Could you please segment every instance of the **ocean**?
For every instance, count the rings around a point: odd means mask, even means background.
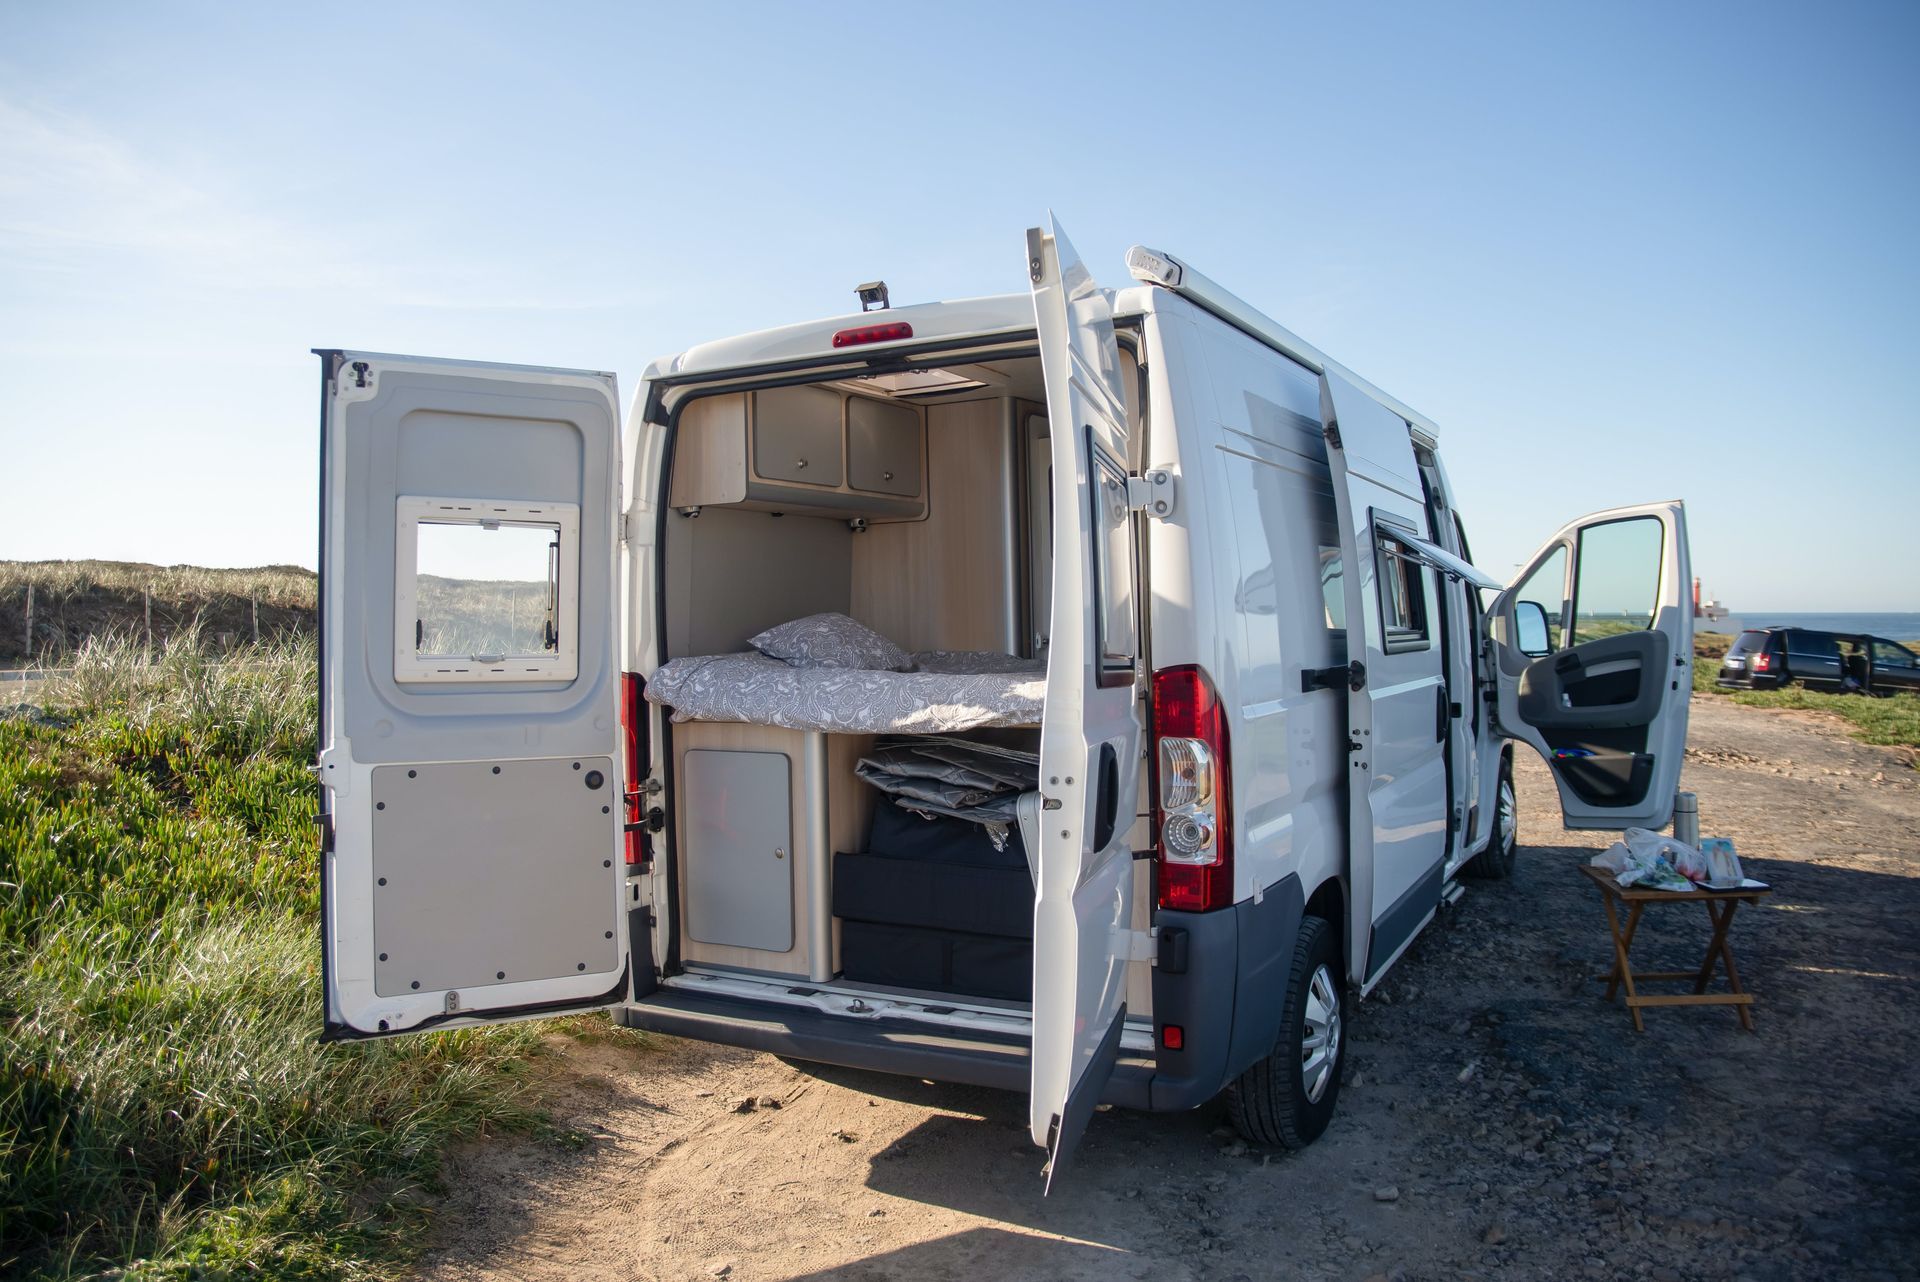
[[[1716,622],[1697,618],[1695,629],[1731,633],[1747,628],[1787,626],[1842,633],[1873,635],[1900,641],[1920,639],[1920,612],[1846,613],[1816,613],[1743,611]]]

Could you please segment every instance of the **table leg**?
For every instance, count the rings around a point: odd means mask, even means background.
[[[1726,936],[1733,912],[1734,901],[1725,901],[1724,913],[1718,910],[1724,905],[1710,900],[1704,903],[1714,929],[1704,960],[1695,978],[1693,992],[1705,993],[1715,967],[1726,950]]]
[[[1726,904],[1726,909],[1719,935],[1721,956],[1727,973],[1730,991],[1736,994],[1743,994],[1744,990],[1727,937],[1727,927],[1740,900],[1728,900]],[[1736,1011],[1744,1029],[1750,1032],[1755,1032],[1750,1003],[1736,1005]]]
[[[1629,905],[1628,918],[1621,943],[1624,953],[1629,953],[1644,906],[1643,902],[1636,901]],[[1614,997],[1621,979],[1621,964],[1617,961],[1608,978],[1608,984],[1604,999],[1610,1002]],[[1610,898],[1608,899],[1609,915],[1612,915]]]
[[[1618,976],[1627,997],[1630,1011],[1636,1031],[1644,1033],[1644,1022],[1640,1009],[1631,1003],[1637,995],[1628,958],[1627,945],[1611,896],[1603,895],[1603,905],[1613,938]],[[1632,915],[1637,922],[1637,910]],[[1636,903],[1633,909],[1638,910],[1640,905]],[[1610,985],[1609,998],[1612,990]]]

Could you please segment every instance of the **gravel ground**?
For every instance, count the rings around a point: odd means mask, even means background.
[[[1775,896],[1735,919],[1733,944],[1756,1005],[1757,1034],[1742,1033],[1728,1008],[1649,1010],[1644,1035],[1600,995],[1610,948],[1596,893],[1572,868],[1606,839],[1561,830],[1545,766],[1521,753],[1522,853],[1512,882],[1469,886],[1354,1017],[1353,1052],[1339,1114],[1323,1140],[1296,1156],[1250,1148],[1232,1137],[1219,1104],[1179,1116],[1102,1112],[1052,1198],[1040,1197],[1041,1154],[1025,1139],[1024,1099],[995,1092],[797,1066],[764,1055],[657,1038],[648,1049],[568,1044],[561,1117],[584,1142],[493,1141],[461,1155],[422,1276],[434,1278],[965,1280],[1011,1277],[1197,1279],[1920,1278],[1919,1018],[1911,1011],[1920,958],[1920,776],[1899,753],[1852,743],[1828,720],[1696,699],[1686,782],[1700,797],[1703,832],[1733,837],[1751,874],[1774,884]],[[1644,918],[1635,963],[1695,964],[1708,938],[1704,912],[1673,907]]]

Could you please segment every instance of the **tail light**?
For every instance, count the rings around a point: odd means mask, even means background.
[[[1232,843],[1228,746],[1225,712],[1204,672],[1198,666],[1187,665],[1160,670],[1153,675],[1153,714],[1157,899],[1162,908],[1203,912],[1228,907],[1233,903]]]
[[[1769,653],[1763,651],[1756,654],[1753,660],[1753,670],[1760,672],[1766,672],[1771,670],[1772,658]]]
[[[623,673],[621,681],[621,724],[624,753],[624,781],[625,861],[629,866],[644,865],[650,857],[649,838],[642,825],[643,815],[641,728],[645,711],[642,697],[644,685],[639,673]]]

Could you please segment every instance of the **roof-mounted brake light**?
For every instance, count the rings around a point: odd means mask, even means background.
[[[894,322],[885,324],[855,327],[838,331],[833,335],[832,346],[837,349],[858,345],[895,341],[913,338],[912,324],[905,322]]]

